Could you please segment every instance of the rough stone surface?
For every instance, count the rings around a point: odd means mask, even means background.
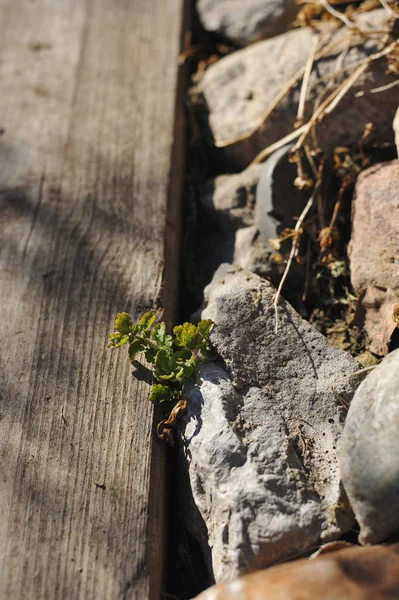
[[[349,248],[351,282],[359,298],[357,313],[358,324],[367,332],[367,346],[370,351],[380,356],[386,355],[395,329],[393,314],[395,307],[399,302],[399,159],[386,163],[378,164],[363,172],[358,178],[353,203],[352,236]]]
[[[221,175],[206,182],[200,197],[200,203],[212,219],[222,227],[234,228],[250,226],[254,223],[254,213],[256,190],[260,175],[262,171],[262,165],[253,165],[239,174]]]
[[[314,559],[303,559],[248,575],[228,584],[223,584],[213,587],[199,595],[196,600],[362,600],[396,600],[399,596],[399,544],[386,547],[381,546],[368,548],[353,547],[324,554]]]
[[[293,0],[198,0],[197,9],[201,22],[206,30],[217,34],[239,46],[244,46],[255,41],[280,34],[292,24],[298,11],[298,7]]]
[[[208,256],[205,269],[213,273],[222,262],[230,262],[269,279],[274,283],[280,281],[285,265],[271,260],[272,248],[268,243],[268,238],[277,238],[282,230],[287,227],[293,227],[307,200],[307,196],[295,189],[293,184],[296,174],[296,166],[288,161],[287,147],[273,154],[264,165],[253,165],[238,174],[224,175],[211,179],[204,185],[200,198],[201,211],[207,216],[205,249],[200,248],[200,257]],[[290,272],[287,287],[297,296],[298,281],[303,285],[303,266],[294,264]],[[202,269],[203,259],[197,269]],[[212,227],[215,234],[209,235]],[[203,287],[210,281],[208,277]],[[288,241],[287,250],[291,247]]]
[[[360,526],[359,540],[362,544],[384,542],[390,535],[399,531],[399,434],[399,350],[395,350],[384,359],[368,376],[358,389],[353,399],[349,410],[342,440],[340,459],[340,467],[345,488]]]
[[[260,120],[265,111],[288,81],[305,65],[316,34],[305,27],[255,44],[221,59],[207,70],[200,84],[207,106],[206,116],[210,130],[209,144],[224,145],[219,151],[227,158],[243,168],[264,148],[293,131],[297,112],[301,83],[301,79],[278,105],[263,125],[259,127]],[[366,93],[356,98],[356,93],[367,88],[381,87],[395,78],[386,74],[386,62],[381,60],[372,62],[366,74],[358,79],[340,103],[339,108],[326,118],[317,128],[319,143],[324,150],[329,151],[340,145],[346,146],[359,140],[367,123],[371,121],[375,124],[374,135],[379,139],[386,141],[393,138],[392,122],[397,108],[397,93],[394,88],[378,93],[378,102],[375,95]],[[313,72],[308,89],[306,119],[311,115],[316,99],[324,94],[325,86],[329,83],[339,55],[347,43],[347,34],[341,30],[328,36],[328,41],[337,45],[328,57],[319,60]],[[353,65],[377,49],[376,40],[369,39],[364,45],[360,44],[350,50],[343,63],[348,73],[338,76],[338,83],[354,69]],[[357,22],[362,29],[387,28],[389,16],[382,8],[359,16]],[[235,143],[229,141],[244,135],[250,135],[246,140]]]
[[[289,161],[288,152],[291,148],[291,144],[281,148],[272,154],[264,164],[260,176],[256,196],[256,222],[265,244],[269,247],[269,239],[276,239],[284,228],[293,228],[295,224],[295,218],[299,217],[308,199],[309,195],[298,190],[294,185],[297,174],[297,169],[295,164]]]
[[[185,256],[184,261],[186,288],[190,289],[193,296],[193,304],[198,306],[202,303],[204,289],[221,263],[225,262],[238,264],[251,269],[260,268],[259,273],[269,275],[270,269],[269,259],[270,253],[258,238],[257,231],[253,226],[255,219],[255,207],[256,187],[263,166],[255,165],[238,174],[222,175],[208,180],[200,191],[198,201],[189,208],[190,214],[196,214],[195,224],[186,235],[190,235],[190,245],[194,252]]]
[[[251,226],[237,230],[235,238],[234,258],[233,263],[242,268],[247,269],[257,274],[270,277],[273,273],[273,265],[270,260],[271,255],[271,251],[266,248],[260,236],[256,226]]]
[[[189,406],[180,424],[182,472],[186,474],[194,498],[185,500],[187,524],[202,546],[210,571],[217,581],[228,580],[250,568],[268,565],[324,541],[336,539],[352,525],[352,515],[342,494],[336,457],[345,414],[339,398],[351,398],[355,378],[344,378],[358,369],[358,365],[349,355],[327,345],[325,338],[299,317],[289,305],[282,300],[279,309],[279,332],[275,333],[273,302],[275,289],[267,282],[248,271],[222,264],[205,293],[206,304],[201,317],[213,319],[216,325],[211,335],[213,345],[225,366],[209,363],[203,367],[198,382],[188,394]]]
[[[358,294],[370,285],[382,287],[390,287],[399,296],[399,159],[387,163],[378,164],[366,170],[359,176],[356,186],[353,204],[352,234],[349,252],[352,285]]]

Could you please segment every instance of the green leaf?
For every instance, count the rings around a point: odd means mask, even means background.
[[[108,345],[109,347],[113,348],[117,348],[129,342],[129,335],[122,335],[119,333],[113,333],[111,334],[110,335],[110,341]]]
[[[187,362],[178,363],[177,365],[178,369],[176,372],[176,379],[179,381],[183,381],[188,379],[192,376],[194,368],[194,366],[193,362],[185,361]]]
[[[175,327],[173,331],[176,337],[175,342],[176,346],[182,346],[186,348],[192,350],[196,348],[197,342],[197,329],[195,325],[186,322],[182,325]]]
[[[157,384],[152,386],[151,391],[149,398],[150,401],[157,405],[161,404],[161,403],[170,401],[171,398],[170,389],[169,387],[161,384]]]
[[[134,340],[130,343],[129,348],[129,357],[132,362],[137,354],[145,351],[146,347],[144,343],[140,340]]]
[[[140,332],[141,331],[145,331],[150,329],[155,320],[155,315],[153,311],[152,310],[147,312],[141,317],[141,318],[138,324]]]
[[[122,334],[127,334],[132,331],[133,325],[133,320],[131,316],[127,313],[123,312],[122,313],[118,313],[115,320],[115,324],[114,329]]]
[[[176,402],[180,399],[181,395],[178,390],[172,390],[169,386],[161,384],[156,384],[152,386],[151,391],[149,398],[150,401],[157,405],[161,404],[165,402]]]
[[[176,362],[179,362],[188,360],[192,358],[192,354],[188,349],[184,348],[180,348],[179,350],[173,352],[173,356]]]
[[[165,404],[166,410],[170,411],[169,403],[176,403],[181,397],[181,391],[185,382],[191,377],[198,366],[207,356],[211,349],[209,339],[209,335],[213,325],[212,320],[204,320],[195,325],[187,322],[174,328],[174,338],[166,332],[165,322],[155,324],[155,315],[153,311],[147,311],[135,325],[131,316],[126,313],[118,313],[115,322],[115,332],[110,335],[110,347],[118,347],[128,343],[129,347],[129,357],[132,362],[137,354],[143,353],[147,361],[153,364],[153,372],[156,379],[160,382],[152,387],[150,399],[154,404]]]
[[[210,350],[209,335],[215,323],[209,319],[207,320],[202,320],[198,323],[197,327],[198,343],[198,347],[205,350]]]
[[[168,349],[161,349],[157,354],[155,359],[154,368],[154,373],[155,377],[159,380],[168,380],[172,381],[175,380],[175,375],[176,363],[172,352]]]
[[[145,348],[144,354],[146,361],[150,363],[154,363],[157,352],[153,348],[147,347]]]
[[[152,337],[159,345],[164,346],[171,348],[173,344],[172,336],[168,335],[166,332],[166,326],[164,322],[156,324],[152,332]]]

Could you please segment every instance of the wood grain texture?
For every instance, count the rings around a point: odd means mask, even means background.
[[[107,349],[107,339],[116,311],[126,310],[137,316],[162,298],[166,238],[173,223],[167,222],[167,206],[171,183],[175,107],[179,70],[177,64],[181,35],[184,0],[0,0],[0,125],[5,131],[0,138],[0,325],[2,340],[0,355],[0,599],[134,599],[159,598],[162,557],[163,452],[152,434],[153,409],[147,400],[150,378],[144,369],[140,380],[134,379],[125,353]],[[173,311],[172,292],[169,288],[168,311]]]

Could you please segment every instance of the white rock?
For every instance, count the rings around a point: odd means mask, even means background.
[[[359,542],[363,544],[376,544],[387,540],[390,535],[399,531],[399,404],[399,350],[395,350],[384,359],[368,376],[359,387],[352,401],[343,433],[340,457],[340,467],[344,486],[360,526]]]
[[[293,0],[198,0],[197,9],[200,19],[205,29],[222,37],[240,46],[246,45],[252,42],[279,34],[286,30],[293,22],[298,11],[298,7]]]
[[[289,305],[282,300],[279,310],[280,327],[278,333],[274,333],[273,286],[250,272],[222,264],[206,291],[206,307],[202,313],[203,318],[212,318],[217,325],[211,335],[213,345],[226,366],[209,363],[203,367],[198,384],[188,393],[189,405],[180,425],[181,460],[193,497],[185,499],[187,524],[202,546],[210,571],[217,581],[228,580],[251,568],[269,565],[320,543],[336,539],[352,526],[352,515],[341,492],[337,455],[344,416],[340,398],[351,398],[355,378],[344,378],[358,369],[358,365],[349,355],[327,345],[325,338],[299,317]]]

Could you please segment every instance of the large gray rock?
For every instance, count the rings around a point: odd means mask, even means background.
[[[198,0],[197,9],[201,22],[207,31],[217,34],[239,46],[244,46],[255,41],[280,34],[292,24],[299,9],[293,0]]]
[[[352,516],[342,492],[337,462],[337,454],[345,413],[341,402],[351,397],[355,378],[344,378],[358,369],[358,365],[349,355],[327,345],[325,339],[282,300],[279,307],[279,332],[275,333],[273,302],[275,290],[268,282],[249,272],[230,265],[221,265],[205,292],[206,304],[201,317],[213,319],[216,325],[211,335],[212,343],[225,366],[210,363],[203,367],[197,384],[188,393],[189,406],[180,424],[182,471],[187,479],[185,490],[191,489],[185,500],[187,524],[202,546],[210,571],[217,581],[228,580],[251,568],[269,565],[325,541],[336,539],[352,526]]]
[[[399,350],[395,350],[378,365],[359,387],[353,399],[349,410],[342,440],[340,456],[340,466],[343,483],[360,526],[359,542],[363,544],[384,542],[394,533],[399,532],[399,382]]]
[[[284,97],[263,125],[259,126],[263,114],[289,80],[305,65],[316,34],[311,29],[302,28],[255,44],[221,59],[207,70],[200,84],[207,105],[206,114],[211,132],[209,143],[225,146],[219,152],[243,168],[264,148],[293,131],[297,113],[301,80]],[[392,122],[397,108],[397,93],[394,88],[381,92],[377,96],[369,93],[356,97],[356,92],[382,86],[395,78],[386,74],[386,60],[378,60],[371,63],[366,73],[357,80],[335,110],[317,127],[318,139],[323,150],[330,151],[336,146],[352,144],[360,139],[368,122],[373,122],[375,126],[373,135],[382,141],[393,140]],[[316,99],[324,96],[339,55],[347,45],[347,31],[340,30],[328,36],[328,43],[337,44],[327,57],[317,61],[317,68],[313,69],[307,96],[306,121],[312,114]],[[359,38],[359,43],[348,52],[344,64],[347,71],[337,75],[337,84],[353,71],[358,62],[377,50],[379,42],[368,36],[367,41]],[[357,22],[362,29],[384,29],[388,28],[389,14],[382,8],[359,16]],[[247,139],[232,144],[233,139],[247,135]]]

